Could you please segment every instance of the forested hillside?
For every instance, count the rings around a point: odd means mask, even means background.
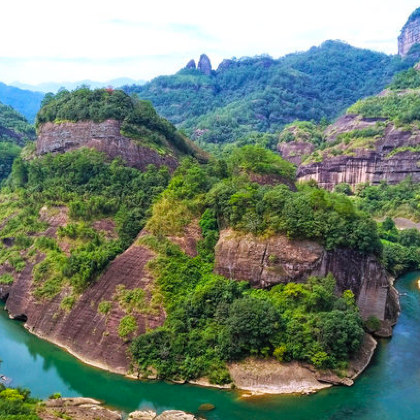
[[[27,142],[35,139],[35,130],[34,126],[30,125],[26,119],[11,107],[0,103],[0,182],[9,175],[13,161],[19,155],[22,146],[26,144]]]
[[[151,100],[158,112],[183,129],[194,139],[214,143],[231,142],[251,132],[276,132],[286,124],[298,119],[319,121],[324,118],[333,119],[358,99],[378,92],[389,83],[396,72],[408,68],[414,64],[414,57],[403,60],[398,57],[356,48],[339,41],[327,41],[318,47],[314,47],[306,52],[290,54],[277,60],[265,55],[223,61],[217,69],[207,76],[197,69],[183,69],[171,76],[161,76],[142,86],[126,86],[125,91],[138,93],[141,98]]]

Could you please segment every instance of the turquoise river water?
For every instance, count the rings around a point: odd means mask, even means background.
[[[417,281],[420,277],[420,271],[402,276],[396,284],[401,296],[402,313],[391,340],[382,340],[370,366],[352,387],[334,387],[309,396],[278,396],[241,398],[239,392],[204,388],[190,385],[169,384],[162,382],[143,382],[132,380],[85,365],[61,349],[28,333],[20,322],[9,320],[6,312],[0,309],[0,345],[1,373],[13,379],[12,385],[30,388],[34,396],[45,398],[56,391],[65,396],[87,396],[105,401],[107,405],[129,412],[138,409],[152,409],[158,412],[169,409],[178,409],[196,413],[200,403],[212,403],[217,407],[204,415],[208,420],[266,420],[270,419],[291,420],[420,420],[420,292],[417,288]]]

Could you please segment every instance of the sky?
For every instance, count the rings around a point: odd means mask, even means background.
[[[18,82],[32,84],[47,82],[76,81],[87,79],[104,81],[119,77],[148,80],[162,74],[173,74],[193,58],[197,61],[201,53],[207,53],[215,67],[225,58],[268,54],[276,58],[291,52],[303,51],[328,39],[340,39],[354,46],[393,54],[397,54],[397,38],[402,27],[413,10],[420,6],[420,0],[353,0],[349,2],[341,0],[253,0],[213,0],[209,1],[189,0],[53,0],[6,0],[2,6],[0,57],[0,81],[7,83]]]

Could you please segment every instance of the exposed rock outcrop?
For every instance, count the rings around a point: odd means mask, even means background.
[[[136,420],[200,420],[192,414],[187,413],[183,411],[175,410],[168,410],[158,415],[155,411],[137,411],[129,414],[129,419]]]
[[[344,385],[349,386],[353,385],[353,380],[357,378],[369,364],[378,343],[366,332],[360,349],[352,358],[349,362],[345,376],[339,377],[333,370],[317,370],[310,364],[295,361],[287,363],[280,363],[273,359],[257,359],[249,358],[241,362],[234,362],[229,364],[229,373],[237,388],[246,391],[253,393],[276,394],[305,393],[312,393],[322,389],[330,387],[332,385]]]
[[[271,287],[276,284],[292,282],[303,282],[310,276],[324,276],[331,272],[337,281],[338,293],[350,289],[354,293],[363,318],[374,316],[381,320],[384,328],[391,334],[391,325],[395,324],[399,311],[398,295],[392,285],[393,279],[389,276],[376,258],[371,255],[364,255],[348,249],[339,249],[331,251],[325,250],[320,244],[306,240],[290,240],[284,236],[272,236],[268,238],[260,238],[250,234],[244,234],[229,230],[220,231],[220,238],[216,247],[216,258],[215,271],[220,274],[232,279],[249,281],[254,287],[261,288]]]
[[[232,379],[238,389],[255,393],[278,394],[303,393],[311,393],[331,386],[331,384],[322,383],[316,379],[315,374],[307,367],[295,361],[288,363],[280,363],[275,360],[245,359],[245,361],[232,363],[229,364],[229,372]]]
[[[146,293],[146,299],[150,302],[153,279],[145,266],[155,256],[149,249],[135,243],[111,263],[100,278],[81,295],[70,311],[61,308],[62,299],[70,292],[65,288],[51,300],[47,301],[36,299],[33,294],[35,286],[32,276],[33,265],[43,258],[39,255],[35,261],[27,264],[24,270],[16,274],[15,280],[8,293],[6,304],[10,317],[24,320],[29,331],[64,348],[85,362],[117,373],[125,374],[129,371],[131,361],[127,351],[131,336],[123,338],[119,336],[118,329],[120,321],[126,314],[115,297],[118,286],[122,285],[127,289],[142,288]],[[166,318],[162,308],[151,307],[141,313],[133,313],[137,326],[136,334],[161,326]],[[99,304],[104,301],[109,302],[111,306],[107,313],[100,313]]]
[[[80,397],[76,398],[68,398],[48,399],[38,410],[39,417],[43,420],[58,420],[62,419],[83,420],[120,420],[123,418],[122,413],[104,407],[101,402],[90,398],[85,398]],[[177,410],[168,410],[158,414],[153,411],[150,410],[146,411],[136,411],[129,414],[128,419],[133,420],[200,420],[192,414]]]
[[[398,38],[398,54],[404,57],[408,54],[413,45],[420,43],[420,7],[412,14],[403,28],[402,28],[400,36]]]
[[[191,59],[187,64],[185,68],[188,69],[196,69],[196,64],[194,59]]]
[[[68,398],[50,399],[45,402],[45,406],[40,408],[38,414],[42,420],[57,420],[62,419],[85,420],[121,420],[122,416],[121,413],[103,407],[99,401],[89,398]]]
[[[200,57],[197,67],[198,71],[199,69],[203,74],[207,75],[211,75],[212,69],[211,63],[209,58],[206,54],[202,54]]]
[[[281,156],[285,159],[298,166],[302,163],[302,158],[304,155],[308,155],[314,152],[315,148],[314,143],[304,142],[283,142],[278,144],[277,149]]]
[[[390,184],[396,184],[404,180],[407,176],[411,176],[414,182],[420,182],[420,167],[418,163],[420,159],[420,152],[403,148],[414,147],[420,144],[420,130],[407,131],[397,128],[391,123],[387,123],[384,129],[384,134],[367,146],[350,150],[343,144],[342,153],[336,156],[325,155],[328,152],[318,152],[323,156],[322,161],[305,163],[299,166],[297,173],[298,181],[304,181],[312,179],[316,180],[321,187],[332,190],[337,183],[348,183],[353,187],[360,183],[369,183],[375,185],[385,180]],[[384,124],[384,119],[369,119],[356,115],[345,115],[326,130],[327,141],[331,143],[335,141],[338,135],[355,130],[361,130],[375,127],[378,121]],[[390,153],[399,148],[402,149],[397,153]]]
[[[143,170],[150,164],[158,166],[166,165],[173,170],[177,167],[177,159],[170,154],[162,155],[155,150],[143,145],[140,140],[134,140],[124,136],[121,133],[121,122],[114,120],[107,120],[99,123],[88,121],[53,123],[49,122],[41,125],[39,129],[37,144],[37,154],[41,155],[52,152],[64,152],[74,150],[83,147],[94,148],[106,154],[112,159],[120,157],[130,166]]]

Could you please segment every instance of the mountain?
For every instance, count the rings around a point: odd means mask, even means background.
[[[11,107],[0,103],[0,181],[4,180],[10,173],[14,159],[20,154],[21,148],[23,146],[29,141],[35,140],[35,130],[34,126],[30,125],[26,119]]]
[[[276,60],[268,56],[246,57],[239,59],[224,60],[216,70],[211,70],[210,60],[204,54],[199,61],[205,64],[205,72],[198,68],[193,60],[189,62],[186,68],[171,76],[160,76],[141,86],[125,86],[125,90],[130,93],[135,92],[143,99],[150,100],[154,105],[159,113],[184,130],[194,140],[217,143],[231,142],[254,131],[263,132],[275,132],[280,130],[287,124],[297,119],[310,120],[333,119],[358,99],[380,92],[396,72],[411,67],[415,61],[412,56],[404,59],[354,47],[339,41],[327,41],[320,46],[312,48],[306,52],[291,54]]]
[[[311,123],[297,123],[287,127],[281,135],[278,149],[282,156],[298,165],[297,175],[299,180],[315,179],[322,188],[333,189],[337,184],[344,183],[349,184],[353,190],[361,183],[377,185],[384,181],[391,185],[398,184],[409,176],[413,182],[420,182],[420,169],[417,163],[420,159],[420,133],[418,125],[420,118],[420,72],[416,67],[396,75],[392,85],[378,95],[361,100],[349,108],[346,114],[329,127],[318,127]]]
[[[97,88],[101,88],[111,86],[115,89],[124,85],[134,84],[141,85],[147,82],[143,80],[136,80],[129,78],[125,77],[121,77],[102,82],[94,81],[88,79],[79,81],[48,82],[41,83],[36,85],[32,85],[18,82],[12,82],[11,85],[19,88],[33,91],[46,93],[51,92],[56,93],[60,88],[64,88],[68,90],[73,90],[83,85],[88,86],[93,89]]]
[[[41,155],[53,152],[64,152],[84,147],[95,148],[106,154],[112,159],[120,157],[130,166],[145,170],[150,163],[159,167],[165,165],[172,170],[176,168],[181,157],[187,155],[201,157],[201,153],[187,138],[177,131],[173,125],[157,114],[149,102],[139,100],[129,96],[121,90],[114,90],[110,88],[91,90],[83,86],[71,92],[63,90],[55,95],[47,94],[43,102],[43,106],[37,116],[36,124],[38,129],[37,154]]]
[[[0,101],[5,104],[11,106],[20,113],[25,116],[28,121],[33,123],[36,115],[40,107],[44,94],[40,92],[33,92],[29,90],[24,90],[11,86],[5,84],[0,82]]]

